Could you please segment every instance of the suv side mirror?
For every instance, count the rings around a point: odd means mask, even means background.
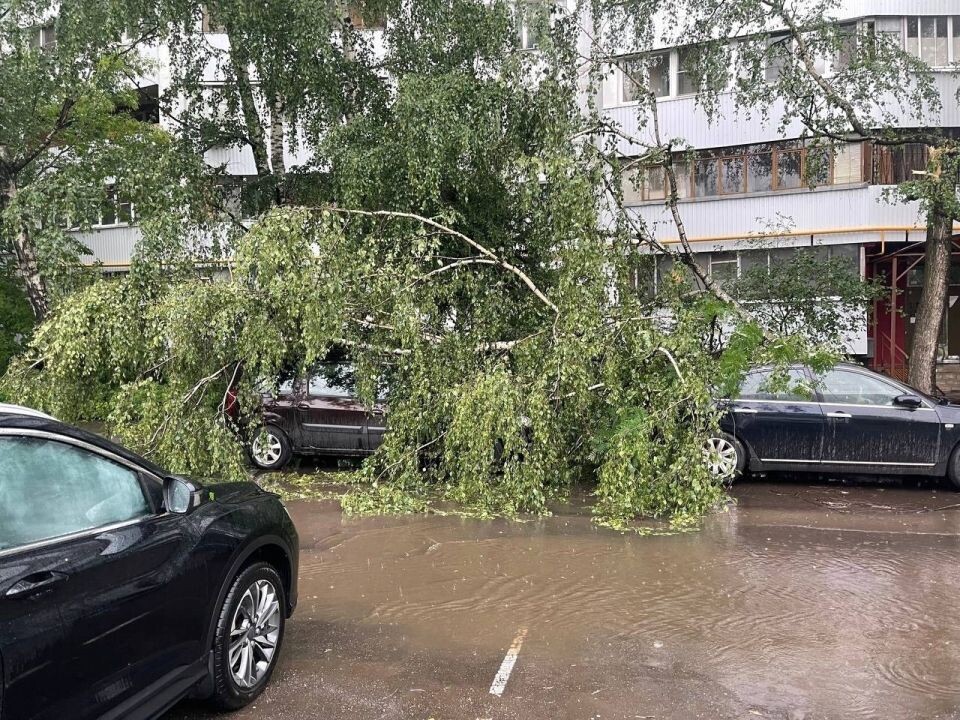
[[[163,494],[164,508],[167,512],[179,514],[186,514],[201,504],[200,489],[198,485],[184,478],[175,476],[170,476],[164,479]]]
[[[898,395],[894,400],[894,405],[912,409],[920,408],[923,404],[921,398],[917,396],[909,394]]]

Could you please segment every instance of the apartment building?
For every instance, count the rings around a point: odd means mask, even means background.
[[[769,117],[737,111],[732,94],[720,97],[719,118],[711,122],[697,103],[697,87],[684,68],[685,47],[661,47],[648,56],[649,82],[657,96],[657,111],[662,137],[681,139],[696,151],[675,157],[680,210],[688,236],[704,268],[720,282],[739,277],[751,267],[776,265],[798,251],[845,259],[864,276],[881,278],[890,292],[862,318],[861,330],[850,338],[848,350],[879,370],[905,379],[912,326],[922,284],[925,223],[916,202],[891,202],[889,190],[927,168],[928,150],[924,145],[882,147],[866,142],[846,143],[829,152],[801,141],[805,129],[796,121],[781,129],[783,107],[774,104]],[[841,30],[854,38],[880,32],[932,67],[943,109],[917,120],[902,110],[903,127],[937,128],[947,135],[960,136],[957,65],[960,61],[960,6],[953,0],[852,0],[844,3],[835,18]],[[624,182],[624,203],[667,247],[678,245],[677,229],[664,203],[666,188],[662,168],[637,168]],[[643,155],[643,143],[654,144],[649,124],[640,122],[635,88],[621,61],[603,87],[601,101],[606,114],[639,144],[620,139],[618,151],[626,159]],[[960,263],[956,264],[944,315],[941,384],[960,389],[960,333]],[[640,280],[655,288],[672,265],[672,257],[658,257],[652,277]],[[828,75],[848,60],[841,51],[835,58],[824,58],[821,70]],[[764,70],[771,81],[780,69],[773,62]]]

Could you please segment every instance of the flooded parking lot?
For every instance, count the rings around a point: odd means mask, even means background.
[[[702,532],[647,538],[598,528],[576,508],[531,522],[490,521],[434,516],[351,519],[333,501],[289,503],[302,543],[299,609],[288,626],[285,647],[272,684],[253,706],[233,716],[239,718],[820,718],[955,718],[960,704],[960,496],[938,488],[820,485],[755,481],[735,486],[736,504],[707,520]],[[205,717],[202,706],[183,703],[166,720]]]

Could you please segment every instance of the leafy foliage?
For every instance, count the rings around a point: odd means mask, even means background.
[[[598,82],[609,48],[598,44],[584,76],[576,16],[525,16],[503,1],[435,0],[394,4],[381,56],[324,1],[258,3],[225,0],[212,5],[233,43],[220,45],[202,35],[199,3],[143,0],[115,8],[126,27],[160,32],[171,48],[173,82],[168,110],[182,109],[183,147],[156,131],[125,136],[159,161],[140,177],[125,163],[104,164],[134,191],[143,185],[163,200],[144,220],[146,236],[130,275],[81,286],[43,323],[3,379],[4,393],[68,419],[105,418],[116,435],[172,470],[202,475],[243,473],[242,444],[224,417],[226,390],[235,386],[242,408],[255,414],[261,386],[337,353],[349,355],[358,368],[358,392],[371,404],[380,385],[389,386],[389,431],[380,450],[364,464],[362,483],[343,500],[353,512],[422,510],[439,497],[480,514],[542,513],[576,481],[595,485],[599,520],[623,528],[639,515],[673,518],[684,525],[723,501],[723,488],[705,469],[701,446],[718,421],[713,398],[735,386],[753,361],[789,362],[816,352],[834,358],[836,348],[813,348],[804,337],[775,337],[717,287],[706,293],[679,268],[656,299],[636,291],[636,270],[649,262],[650,232],[614,203],[621,167],[597,108],[581,104],[583,84]],[[243,223],[209,184],[223,170],[183,162],[186,151],[227,144],[252,148],[257,170],[252,190],[256,221]],[[608,17],[632,15],[630,26],[649,34],[652,5],[631,3],[595,9]],[[289,169],[275,151],[280,133],[288,145],[309,147],[312,161]],[[190,261],[218,259],[218,247],[226,251],[223,275],[213,282]],[[523,20],[536,24],[538,51],[521,50],[516,41]],[[221,68],[227,80],[212,91],[201,80],[210,62]],[[719,326],[725,327],[723,344],[712,341]]]
[[[747,269],[736,282],[732,292],[749,307],[757,320],[781,336],[800,334],[812,342],[840,346],[857,332],[861,331],[870,305],[884,293],[881,279],[865,281],[860,277],[859,268],[852,266],[848,258],[836,257],[827,258],[801,248],[784,262],[779,262],[769,267],[760,266]]]
[[[11,359],[22,351],[34,327],[34,317],[21,287],[8,263],[0,268],[0,374],[4,371]]]

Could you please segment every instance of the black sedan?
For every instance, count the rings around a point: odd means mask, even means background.
[[[770,382],[771,368],[758,368],[747,374],[737,398],[721,401],[725,411],[720,424],[721,432],[709,440],[703,451],[712,473],[729,481],[746,472],[795,471],[870,474],[946,476],[960,490],[960,407],[939,401],[894,380],[852,364],[840,364],[816,377],[808,367],[791,366],[785,389],[771,392],[770,387],[784,386],[784,382]]]
[[[119,718],[130,720],[156,718],[183,697],[208,698],[221,709],[236,709],[254,700],[268,682],[281,648],[286,620],[294,610],[297,596],[298,538],[293,523],[279,499],[248,482],[204,485],[168,474],[149,462],[103,439],[24,408],[0,405],[0,718],[12,720]]]

